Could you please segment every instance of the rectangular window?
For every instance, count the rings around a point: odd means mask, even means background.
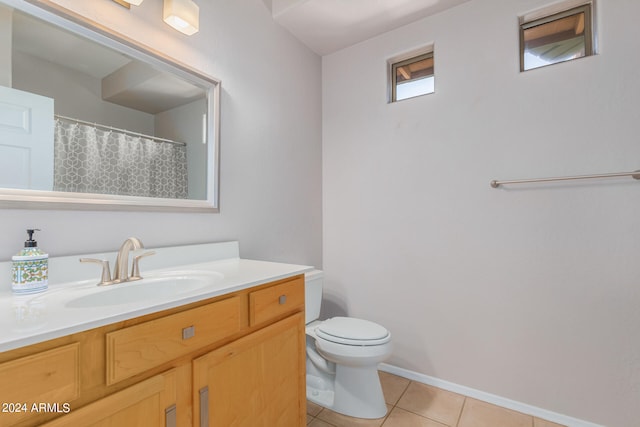
[[[433,52],[429,52],[400,61],[396,62],[391,62],[391,69],[390,73],[391,81],[391,102],[394,102],[434,92],[434,57]]]
[[[544,66],[592,55],[594,54],[591,4],[586,4],[579,7],[533,20],[525,21],[521,18],[520,33],[521,71],[524,71]]]

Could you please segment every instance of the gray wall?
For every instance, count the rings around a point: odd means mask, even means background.
[[[204,138],[203,133],[203,117],[206,111],[206,99],[202,99],[159,113],[155,115],[155,136],[186,143],[188,171],[188,193],[190,199],[206,200],[206,195],[207,145],[203,142]]]
[[[520,74],[518,55],[518,16],[548,4],[547,0],[473,0],[452,9],[323,58],[323,191],[325,296],[330,313],[342,312],[376,321],[391,329],[395,348],[390,364],[587,421],[618,427],[637,426],[640,419],[640,234],[640,183],[629,178],[609,181],[490,188],[491,180],[640,170],[638,127],[640,120],[639,40],[634,22],[640,14],[639,1],[611,0],[598,2],[600,55]],[[431,43],[435,45],[435,94],[391,104],[387,104],[386,59]]]
[[[0,85],[10,87],[12,86],[12,50],[11,46],[12,40],[12,12],[5,8],[0,8]]]
[[[162,2],[147,1],[129,11],[112,2],[84,2],[58,1],[75,11],[217,78],[222,81],[220,214],[32,210],[0,209],[0,260],[6,260],[23,246],[26,227],[42,228],[38,239],[40,246],[53,256],[115,250],[127,236],[137,236],[149,247],[238,239],[242,257],[307,264],[321,265],[321,60],[272,20],[269,9],[259,0],[213,1],[199,2],[201,31],[190,37],[182,35],[162,22]]]

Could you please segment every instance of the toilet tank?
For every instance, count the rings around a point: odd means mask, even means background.
[[[322,270],[314,270],[309,272],[305,273],[305,324],[308,324],[313,321],[318,319],[320,315],[321,304],[322,300],[323,277],[324,275]]]

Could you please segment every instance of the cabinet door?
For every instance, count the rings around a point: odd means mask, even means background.
[[[163,374],[155,376],[76,410],[72,406],[69,413],[43,425],[49,427],[77,426],[90,427],[107,427],[120,426],[135,427],[176,426],[176,373],[174,369]]]
[[[302,312],[291,316],[207,354],[193,361],[194,389],[194,426],[230,427],[235,426],[255,427],[294,426],[305,426],[306,420],[305,351],[304,317]]]

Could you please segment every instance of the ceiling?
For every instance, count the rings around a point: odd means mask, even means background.
[[[470,0],[263,0],[271,9],[274,20],[287,29],[307,46],[320,55],[325,55],[426,17],[456,6]]]
[[[470,0],[262,0],[271,9],[274,20],[287,29],[307,46],[320,55],[325,55],[426,17],[454,7]],[[14,23],[14,47],[18,50],[79,71],[100,79],[107,79],[130,68],[131,59],[121,54],[51,26],[42,24],[39,20],[16,12]],[[113,92],[105,96],[106,100],[154,114],[173,107],[172,102],[184,102],[197,96],[201,91],[168,75],[163,75],[149,68],[142,79],[138,73],[136,85],[118,88],[118,93]]]
[[[169,73],[161,71],[116,51],[20,12],[14,10],[13,19],[12,46],[14,50],[60,66],[67,70],[73,70],[97,79],[102,83],[102,99],[123,106],[154,114],[184,105],[205,96],[203,89]]]

